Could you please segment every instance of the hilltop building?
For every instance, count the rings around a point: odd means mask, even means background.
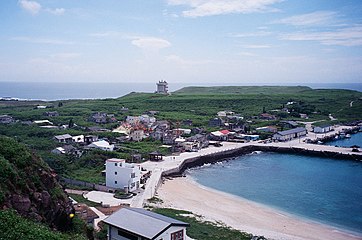
[[[168,94],[168,85],[167,81],[164,81],[162,80],[157,83],[157,88],[156,93],[163,94]]]

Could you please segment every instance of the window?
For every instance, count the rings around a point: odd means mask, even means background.
[[[135,178],[135,173],[131,173],[131,178]]]
[[[117,163],[115,163],[115,166],[117,166]]]
[[[115,184],[117,184],[117,181],[115,181]]]
[[[118,230],[118,235],[123,237],[127,239],[134,240],[138,240],[138,237],[129,233],[125,232],[121,230]]]
[[[117,172],[115,172],[115,175],[117,175]]]
[[[171,233],[171,240],[182,240],[184,239],[183,234],[183,230],[178,231],[173,233]]]

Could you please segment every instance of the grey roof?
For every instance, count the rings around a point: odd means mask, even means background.
[[[283,121],[281,122],[286,123],[290,125],[295,127],[298,126],[298,123],[294,121]]]
[[[148,239],[152,239],[156,237],[165,230],[171,226],[183,226],[187,227],[189,224],[178,220],[139,208],[123,208],[108,217],[104,221],[105,223],[137,235],[144,237]]]
[[[65,135],[58,135],[54,137],[59,140],[64,139],[64,140],[67,139],[72,138],[72,136],[68,134],[63,134]]]
[[[299,128],[296,128],[284,131],[279,132],[276,134],[283,135],[287,135],[301,132],[306,131],[306,129],[302,127],[297,127]]]

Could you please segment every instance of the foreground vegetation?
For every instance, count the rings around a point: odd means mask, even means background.
[[[88,239],[83,235],[76,232],[80,229],[74,231],[70,233],[64,233],[53,231],[48,227],[44,225],[26,219],[16,214],[16,212],[12,210],[0,210],[0,240],[17,240],[21,239],[34,240],[42,239],[43,240],[67,240],[65,239],[74,240],[83,240]],[[79,228],[83,228],[81,220],[77,219]]]
[[[232,239],[239,240],[249,240],[253,237],[251,234],[245,233],[239,231],[226,226],[222,224],[217,224],[212,222],[199,220],[198,216],[194,216],[191,212],[185,211],[166,208],[156,208],[152,210],[157,213],[189,223],[191,225],[187,229],[187,235],[193,239],[202,240],[207,240],[211,239],[216,240]],[[262,237],[258,239],[263,239]]]

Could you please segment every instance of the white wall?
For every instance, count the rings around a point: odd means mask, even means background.
[[[129,191],[135,191],[139,187],[140,177],[140,169],[138,165],[129,164],[124,162],[120,162],[106,161],[106,186],[109,187],[121,189],[123,190],[125,187],[129,187]],[[132,174],[134,174],[134,176],[132,179]]]

